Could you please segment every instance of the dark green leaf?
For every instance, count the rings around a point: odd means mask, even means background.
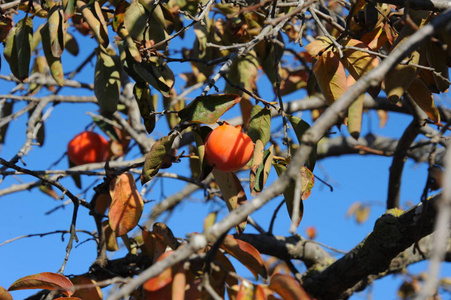
[[[159,67],[156,66],[156,64],[150,62],[146,62],[142,62],[133,64],[134,71],[138,74],[140,78],[148,83],[162,93],[163,96],[169,96],[171,90],[173,85],[173,83],[166,82],[166,79],[159,70]],[[166,66],[160,66],[160,68],[165,68],[170,69]]]
[[[13,102],[11,101],[5,101],[7,102],[2,102],[0,105],[0,120],[4,120],[2,119],[4,118],[11,115],[13,110]],[[6,134],[9,124],[9,122],[6,123],[6,124],[1,127],[0,128],[0,144],[2,144],[5,142],[5,138]]]
[[[120,65],[114,58],[101,49],[98,49],[97,62],[95,67],[94,90],[100,109],[101,115],[109,116],[114,113],[117,109],[120,93],[121,84],[120,77],[120,71],[121,73]]]
[[[155,142],[150,151],[146,156],[144,166],[142,172],[141,179],[141,183],[143,184],[149,181],[157,174],[159,170],[162,165],[165,158],[167,156],[171,149],[172,144],[176,136],[176,133],[171,133],[170,135],[162,138]]]
[[[208,124],[212,124],[216,122],[222,115],[236,104],[240,102],[241,98],[235,94],[221,94],[219,95],[209,95],[196,97],[187,107],[181,110],[178,114],[182,121],[187,122],[203,123]]]
[[[65,38],[65,48],[71,55],[76,56],[78,55],[79,51],[79,47],[77,42],[73,36],[69,33],[66,33]]]
[[[213,167],[209,165],[205,159],[205,152],[204,141],[209,132],[213,131],[210,127],[204,126],[200,126],[202,127],[197,128],[192,131],[197,148],[197,150],[199,157],[199,162],[200,170],[198,179],[201,181],[205,179],[211,171],[212,171]]]
[[[308,123],[304,121],[300,118],[295,116],[289,115],[287,115],[287,117],[294,129],[299,142],[301,142],[302,136],[310,127]],[[308,159],[305,163],[306,167],[311,170],[313,170],[315,166],[317,157],[317,147],[316,144],[313,148],[311,153]]]
[[[248,134],[254,142],[261,140],[264,146],[269,142],[271,131],[270,133],[271,121],[271,114],[270,110],[266,108],[267,107],[263,108],[258,105],[254,105],[251,112],[251,117],[248,130]]]
[[[134,85],[133,92],[139,107],[140,112],[142,119],[143,117],[145,127],[148,133],[150,133],[154,130],[156,118],[154,114],[155,110],[152,97],[150,93],[150,89],[147,83],[139,83],[139,82]]]
[[[10,67],[11,71],[12,72],[14,76],[19,77],[18,58],[17,45],[15,35],[16,37],[17,31],[17,27],[13,27],[9,32],[6,38],[5,44],[4,47],[4,56]]]
[[[31,45],[33,33],[33,21],[31,17],[26,17],[17,23],[17,29],[15,37],[17,47],[18,69],[18,79],[21,80],[28,78],[30,62],[31,58]]]

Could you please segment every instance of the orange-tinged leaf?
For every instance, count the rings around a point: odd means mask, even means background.
[[[314,41],[305,46],[306,51],[307,49],[308,54],[314,57],[319,56],[317,55],[322,55],[322,52],[327,48],[331,50],[332,47],[330,47],[332,43],[329,38],[322,36],[323,37],[319,37]]]
[[[185,289],[187,278],[186,279],[186,274],[184,269],[183,264],[178,264],[178,266],[175,273],[173,278],[172,289],[172,300],[184,300],[185,298]]]
[[[23,277],[17,280],[9,287],[8,291],[28,289],[39,289],[56,290],[68,296],[72,296],[74,289],[72,282],[64,276],[60,274],[49,272],[40,273]]]
[[[317,80],[319,86],[321,90],[329,104],[331,104],[340,97],[345,92],[347,88],[346,79],[346,74],[345,69],[339,58],[331,51],[327,51],[321,55],[316,63],[315,63],[313,71]]]
[[[163,241],[156,237],[155,233],[154,232],[150,232],[146,227],[144,227],[142,232],[142,236],[146,251],[152,262],[156,262],[163,253],[164,253],[167,246]]]
[[[438,109],[435,104],[434,98],[431,92],[427,86],[423,83],[424,82],[417,77],[407,90],[408,92],[414,100],[427,115],[428,117],[436,123],[440,123],[440,115]]]
[[[236,296],[236,300],[266,300],[267,298],[264,290],[262,286],[258,285],[256,285],[243,281],[240,286],[240,288]]]
[[[377,56],[366,52],[352,49],[347,49],[342,52],[344,56],[341,60],[346,68],[350,73],[356,80],[362,76],[366,73],[378,66],[379,60]],[[349,39],[344,46],[350,46],[360,48],[363,50],[369,50],[366,44],[358,40],[353,39]]]
[[[279,294],[285,300],[308,300],[312,299],[305,291],[295,279],[291,276],[278,273],[271,276],[270,281],[269,288]]]
[[[313,188],[315,180],[314,181],[314,177],[313,173],[306,167],[304,165],[301,169],[301,200],[306,200],[310,195],[312,187]]]
[[[171,267],[166,269],[160,273],[155,277],[151,278],[145,282],[143,286],[144,290],[152,292],[161,289],[172,282],[173,278],[172,279],[173,271]],[[158,260],[158,261],[162,261],[163,260],[167,257],[173,254],[173,251],[168,251],[163,254]]]
[[[260,254],[257,249],[250,244],[246,242],[236,239],[231,235],[227,235],[224,239],[223,243],[221,244],[221,248],[241,262],[244,265],[253,273],[256,279],[258,279],[258,274],[265,278],[267,277],[267,271],[262,258]]]
[[[142,213],[144,204],[138,191],[132,174],[127,172],[126,172],[113,179],[110,184],[110,193],[112,200],[108,215],[111,228],[114,230],[117,236],[121,236],[127,233],[135,227],[138,223]]]
[[[0,286],[0,300],[13,300],[13,298],[9,292],[7,290]]]
[[[228,208],[230,212],[235,209],[244,204],[247,200],[246,195],[240,181],[235,173],[231,172],[224,172],[214,169],[213,168],[212,172],[222,194]],[[245,227],[247,223],[247,217],[236,228],[239,233],[243,232]]]
[[[75,290],[74,294],[71,296],[76,297],[77,297],[84,300],[101,300],[103,299],[103,295],[100,287],[96,285],[96,281],[95,281],[84,276],[77,276],[70,279],[74,286]],[[61,298],[64,299],[69,299],[67,298]]]

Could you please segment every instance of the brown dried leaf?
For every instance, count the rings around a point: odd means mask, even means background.
[[[74,286],[75,290],[74,294],[71,296],[76,297],[77,297],[84,300],[101,300],[103,299],[103,295],[100,287],[95,285],[97,282],[84,276],[77,276],[70,279]],[[69,299],[67,298],[60,298],[63,299]]]
[[[407,90],[410,95],[413,99],[427,115],[430,119],[436,123],[440,123],[440,114],[436,105],[435,104],[434,98],[431,92],[427,86],[423,83],[424,82],[417,77]]]
[[[114,178],[110,184],[110,193],[112,200],[108,215],[110,225],[117,236],[121,236],[127,233],[134,228],[138,223],[142,213],[144,204],[138,191],[132,174],[127,172]]]

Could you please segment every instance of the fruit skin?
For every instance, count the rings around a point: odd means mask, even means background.
[[[96,133],[89,131],[85,131],[75,136],[68,144],[67,151],[69,160],[76,165],[81,165],[91,163],[99,162],[103,162],[108,159],[109,151],[109,145],[107,141],[101,136]]]
[[[226,123],[216,128],[208,134],[205,140],[205,157],[208,163],[217,170],[225,172],[234,172],[244,167],[251,158],[254,150],[254,144],[250,137],[237,128]]]

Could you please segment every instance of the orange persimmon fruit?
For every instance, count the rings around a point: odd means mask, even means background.
[[[73,164],[77,165],[81,165],[90,163],[103,162],[108,159],[109,151],[109,145],[107,141],[100,135],[94,132],[90,131],[84,131],[77,135],[68,143],[67,150],[67,154],[69,159]]]
[[[205,157],[208,163],[216,169],[225,172],[233,172],[239,170],[247,164],[253,155],[254,148],[254,144],[252,140],[248,135],[244,133],[238,128],[225,123],[222,125],[217,127],[208,134],[205,140]]]

